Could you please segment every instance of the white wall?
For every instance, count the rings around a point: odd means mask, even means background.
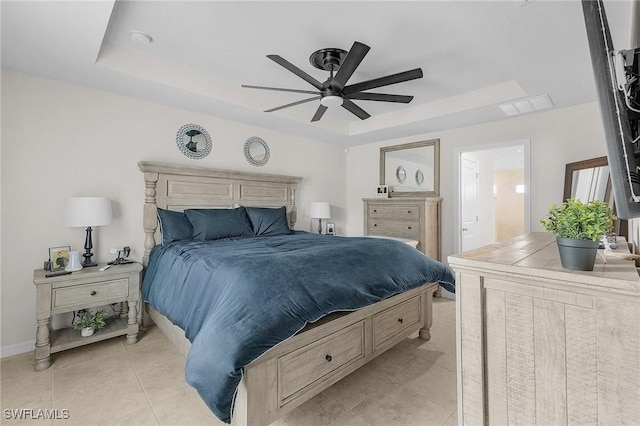
[[[110,197],[114,210],[113,225],[93,229],[94,259],[101,261],[110,260],[109,248],[130,245],[133,259],[141,260],[143,252],[142,208],[144,199],[143,177],[136,164],[141,160],[187,164],[216,168],[300,176],[304,178],[297,191],[298,216],[297,229],[310,230],[309,205],[311,201],[322,200],[331,203],[338,234],[345,231],[345,156],[342,148],[273,131],[219,119],[115,94],[3,70],[2,75],[2,143],[1,159],[2,187],[1,331],[2,356],[32,350],[35,337],[35,290],[32,280],[34,268],[41,268],[50,247],[63,245],[82,250],[85,229],[67,228],[62,224],[62,210],[66,197],[95,195]],[[177,130],[186,123],[199,124],[208,130],[213,140],[213,151],[205,160],[189,160],[178,151],[175,140]],[[251,136],[261,136],[270,146],[271,157],[266,167],[254,167],[245,160],[243,150],[244,141]]]
[[[531,231],[542,230],[538,221],[545,216],[550,204],[562,202],[565,163],[606,155],[603,126],[598,106],[596,102],[573,107],[510,118],[496,122],[375,143],[349,148],[347,155],[346,188],[347,210],[347,236],[363,235],[363,210],[361,198],[374,197],[378,180],[379,147],[436,138],[440,138],[440,193],[442,197],[442,259],[453,253],[454,242],[453,237],[453,198],[458,191],[453,187],[454,177],[454,153],[456,149],[474,150],[472,147],[525,139],[531,139]]]

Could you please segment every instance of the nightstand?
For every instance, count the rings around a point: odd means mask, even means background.
[[[37,290],[36,318],[37,324],[35,358],[35,371],[46,370],[51,364],[51,354],[76,347],[126,334],[126,343],[136,344],[139,327],[137,320],[137,303],[140,298],[140,278],[142,267],[138,262],[133,264],[115,265],[104,271],[98,271],[101,266],[85,268],[72,274],[46,278],[44,269],[35,270],[33,280]],[[123,305],[128,305],[128,313],[123,308],[121,316],[114,319],[105,327],[89,337],[81,337],[79,332],[70,328],[50,331],[50,320],[52,315],[121,302],[127,302]]]

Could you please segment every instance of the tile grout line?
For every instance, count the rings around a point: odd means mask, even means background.
[[[137,370],[134,365],[131,359],[129,351],[128,351],[124,347],[127,359],[131,365],[132,369],[137,380],[144,394],[156,420],[158,426],[162,424],[156,411],[150,399],[149,395],[138,374]]]

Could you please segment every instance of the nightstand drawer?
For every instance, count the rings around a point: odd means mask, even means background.
[[[374,351],[378,349],[382,346],[389,340],[404,330],[421,322],[420,314],[422,297],[418,296],[378,314],[373,317],[373,335]]]
[[[84,307],[88,305],[94,306],[102,302],[108,302],[115,299],[126,299],[129,291],[129,284],[128,279],[118,279],[104,282],[68,287],[56,288],[52,290],[52,310],[79,307]]]

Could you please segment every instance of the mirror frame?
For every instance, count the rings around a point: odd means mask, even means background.
[[[389,191],[389,197],[413,197],[420,196],[435,197],[439,196],[440,182],[440,139],[432,139],[430,140],[422,141],[383,147],[380,148],[380,185],[385,185],[385,157],[386,153],[401,150],[433,146],[434,148],[434,162],[433,166],[434,174],[433,178],[434,188],[432,191],[396,191],[398,192]]]
[[[563,201],[571,197],[572,182],[573,172],[579,170],[597,167],[606,166],[608,165],[608,158],[605,156],[585,160],[566,164],[563,197]],[[623,219],[617,219],[614,223],[614,231],[618,235],[625,237],[628,242],[628,221]],[[611,178],[609,178],[605,194],[605,198],[611,201],[607,201],[612,207],[615,214],[615,199],[612,191]]]
[[[208,156],[212,149],[212,141],[211,137],[207,131],[201,126],[194,124],[186,124],[179,129],[176,136],[176,143],[178,147],[182,154],[189,158],[194,159],[202,159]],[[194,152],[187,148],[187,144],[183,141],[187,133],[192,130],[200,131],[199,132],[204,135],[206,142],[205,148],[197,152]]]
[[[261,137],[253,136],[245,141],[244,148],[244,154],[247,161],[251,164],[258,167],[263,166],[269,161],[270,157],[270,150],[268,144]],[[265,157],[261,160],[256,160],[251,156],[250,152],[250,148],[253,143],[259,143],[264,147],[265,151]]]
[[[571,191],[573,183],[572,181],[573,173],[579,170],[600,167],[608,165],[608,161],[606,156],[585,160],[566,164],[565,171],[564,189],[563,196],[563,201],[571,198]],[[611,180],[609,179],[605,193],[605,199],[610,200],[613,195],[611,191]]]

